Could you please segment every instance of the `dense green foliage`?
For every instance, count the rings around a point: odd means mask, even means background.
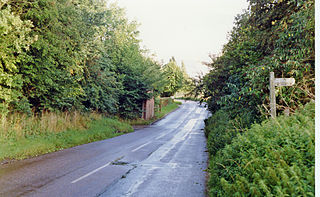
[[[138,38],[137,24],[126,19],[123,10],[114,5],[102,0],[35,0],[29,1],[1,0],[0,7],[0,109],[2,114],[15,111],[28,113],[46,111],[64,111],[77,110],[88,111],[92,110],[110,114],[117,114],[123,117],[132,118],[139,116],[141,111],[142,102],[154,95],[158,95],[164,90],[165,82],[164,74],[159,63],[148,57],[148,51],[140,49],[140,42]],[[166,77],[172,77],[167,72]]]
[[[224,47],[220,56],[211,55],[212,62],[206,64],[212,68],[208,74],[195,81],[196,86],[193,91],[197,94],[202,94],[214,116],[206,120],[206,134],[208,138],[208,149],[210,157],[208,190],[210,196],[314,196],[314,148],[315,144],[314,109],[313,101],[315,96],[315,37],[314,0],[277,0],[249,0],[249,10],[236,18],[235,25],[229,36],[229,41]],[[274,72],[276,78],[295,78],[296,84],[289,87],[276,87],[277,107],[278,115],[285,109],[289,109],[292,115],[288,117],[280,117],[273,120],[267,119],[269,115],[269,72]],[[295,112],[303,105],[307,105],[299,112]]]
[[[314,103],[310,103],[297,113],[289,117],[280,117],[275,120],[269,120],[265,121],[261,124],[256,124],[250,129],[241,135],[240,134],[225,146],[225,148],[219,150],[210,160],[209,169],[210,178],[208,183],[210,196],[314,196],[315,190],[314,169],[315,171],[315,114]],[[219,134],[219,130],[212,130],[212,135]],[[211,145],[220,148],[220,143]]]
[[[114,115],[126,119],[133,119],[140,118],[142,110],[142,103],[153,96],[158,96],[164,91],[167,84],[167,78],[176,78],[175,72],[169,72],[159,63],[152,59],[147,50],[141,48],[137,23],[126,18],[123,9],[105,0],[0,0],[0,159],[7,158],[23,158],[53,151],[81,144],[116,136],[133,130],[126,122],[121,123],[115,120],[107,118],[101,118],[102,114],[107,116]],[[162,116],[177,107],[175,104],[157,115]],[[179,84],[179,88],[184,77],[179,67]],[[91,119],[92,113],[99,117]]]
[[[216,111],[223,108],[236,114],[246,113],[254,118],[251,119],[260,119],[261,115],[268,114],[267,108],[269,101],[269,73],[274,71],[276,77],[290,77],[295,78],[296,84],[291,87],[277,87],[277,108],[279,112],[288,107],[292,112],[299,106],[307,103],[314,98],[315,51],[314,26],[314,0],[303,1],[299,0],[281,0],[277,1],[269,0],[249,0],[250,5],[249,10],[236,18],[235,25],[229,36],[229,41],[224,47],[221,56],[211,56],[212,62],[207,64],[213,69],[203,79],[203,83],[199,84],[205,88],[205,97],[208,98],[208,104],[211,111]]]
[[[36,37],[32,37],[30,33],[33,26],[31,21],[23,20],[20,17],[13,14],[11,6],[3,7],[4,3],[5,2],[1,1],[0,6],[0,48],[0,101],[2,101],[0,104],[0,110],[2,111],[7,109],[8,105],[14,101],[17,101],[19,97],[22,97],[22,76],[19,72],[19,67],[18,69],[17,63],[21,62],[25,58],[24,51],[28,49],[31,44],[36,40]]]
[[[228,111],[220,110],[215,113],[209,118],[205,120],[205,134],[208,139],[207,146],[208,150],[211,155],[215,155],[219,150],[225,147],[225,145],[230,144],[232,140],[236,135],[245,132],[246,128],[250,127],[252,120],[250,115],[246,116],[236,116]],[[230,118],[234,116],[236,118]]]

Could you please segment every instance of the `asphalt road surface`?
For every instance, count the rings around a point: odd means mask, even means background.
[[[68,197],[89,197],[93,196],[116,197],[120,196],[149,197],[198,197],[205,196],[205,170],[207,166],[206,140],[203,133],[204,124],[203,120],[209,116],[206,108],[188,100],[182,104],[179,109],[152,125],[128,134],[109,139],[80,146],[26,160],[0,165],[0,196],[9,197],[19,196]]]

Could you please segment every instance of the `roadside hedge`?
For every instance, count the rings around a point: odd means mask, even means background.
[[[221,109],[215,113],[209,118],[205,120],[205,134],[208,139],[207,147],[209,151],[213,156],[219,150],[225,147],[226,144],[230,144],[232,139],[238,134],[236,133],[241,133],[253,123],[254,119],[251,113],[247,111],[243,110],[243,112],[241,116],[230,113],[227,109]]]
[[[226,111],[220,110],[219,111],[212,115],[209,119],[205,120],[206,127],[205,128],[205,134],[208,139],[207,146],[208,150],[210,154],[215,155],[217,151],[225,147],[226,144],[230,144],[232,139],[232,138],[236,136],[236,131],[232,126],[232,124],[230,124],[230,119],[229,115]]]
[[[314,177],[315,167],[315,108],[314,103],[309,103],[303,109],[291,116],[287,117],[282,116],[274,120],[267,120],[259,124],[255,124],[243,134],[239,134],[227,145],[222,149],[216,152],[209,149],[210,155],[208,189],[209,196],[315,196],[315,181]],[[209,148],[212,142],[217,139],[210,137],[211,132],[208,139]]]

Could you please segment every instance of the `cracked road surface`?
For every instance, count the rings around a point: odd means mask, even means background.
[[[203,120],[209,116],[206,108],[188,100],[182,104],[179,109],[152,125],[128,134],[105,140],[84,145],[22,161],[14,162],[10,164],[0,165],[0,196],[11,196],[78,197],[102,196],[109,197],[127,196],[142,197],[164,197],[168,196],[186,197],[198,197],[205,196],[205,170],[207,166],[206,140],[203,132],[204,124]]]

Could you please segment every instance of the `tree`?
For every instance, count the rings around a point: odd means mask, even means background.
[[[37,36],[30,35],[31,29],[34,26],[30,20],[22,20],[20,16],[12,13],[11,5],[10,7],[5,1],[0,3],[0,111],[5,111],[14,106],[17,108],[26,107],[27,109],[29,105],[25,106],[26,100],[22,93],[22,87],[23,81],[22,76],[17,65],[19,63],[24,59],[29,48],[32,43],[37,40]]]
[[[191,93],[195,87],[195,83],[194,83],[195,81],[190,77],[189,76],[186,70],[186,68],[184,63],[182,60],[181,65],[181,70],[183,74],[183,85],[181,89],[179,90],[184,93],[185,96],[190,96],[193,94]],[[196,98],[199,95],[195,95]]]
[[[166,79],[166,85],[164,86],[164,90],[162,94],[163,97],[173,96],[177,91],[183,87],[184,78],[183,73],[183,72],[179,66],[177,64],[174,58],[175,57],[172,57],[167,64],[163,67],[163,71]]]
[[[48,0],[16,1],[7,0],[0,3],[0,23],[1,43],[0,52],[1,56],[0,63],[0,103],[10,110],[27,111],[42,112],[40,111],[94,110],[102,113],[115,114],[131,118],[140,117],[142,102],[163,90],[163,75],[160,64],[148,57],[147,51],[140,48],[140,42],[138,38],[137,23],[128,21],[122,9],[113,4],[107,4],[102,0]]]

